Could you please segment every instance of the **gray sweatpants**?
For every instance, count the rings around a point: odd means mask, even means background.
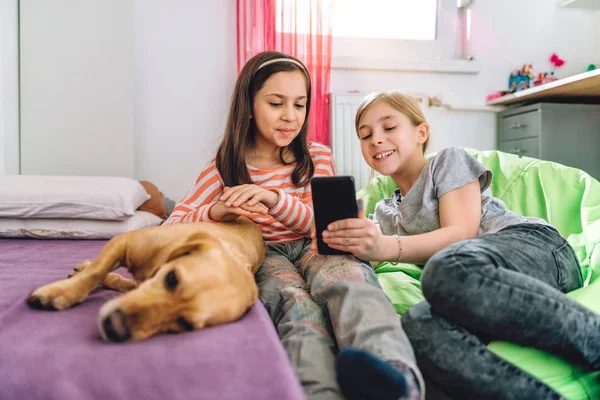
[[[350,256],[321,256],[310,251],[310,239],[269,245],[265,262],[256,275],[256,280],[260,290],[260,297],[275,325],[292,364],[309,399],[342,399],[335,372],[335,356],[338,349],[349,346],[369,351],[385,360],[406,365],[417,378],[423,395],[425,388],[421,374],[417,367],[412,347],[402,328],[400,320],[391,303],[383,291],[371,266]]]

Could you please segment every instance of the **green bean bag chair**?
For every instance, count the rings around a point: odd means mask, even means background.
[[[519,214],[544,218],[556,227],[574,248],[581,265],[584,282],[584,287],[567,294],[573,299],[600,314],[600,183],[583,171],[552,162],[517,156],[497,151],[480,151],[465,149],[493,172],[491,188],[493,194],[505,202],[508,208]],[[568,399],[600,399],[600,371],[588,372],[558,357],[543,351],[506,342],[494,341],[487,346],[491,351],[542,381]],[[402,315],[411,307],[424,299],[421,290],[420,280],[422,268],[411,264],[385,262],[375,266],[380,284],[392,302],[398,314]],[[390,177],[375,177],[356,196],[363,198],[366,215],[373,214],[376,203],[383,198],[390,197],[397,186]]]

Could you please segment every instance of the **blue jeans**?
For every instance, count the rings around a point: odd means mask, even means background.
[[[422,279],[422,289],[426,301],[410,309],[402,319],[404,328],[413,346],[418,364],[425,377],[453,398],[502,399],[538,399],[561,398],[551,388],[489,351],[486,346],[492,340],[503,340],[544,350],[589,368],[600,369],[600,316],[563,294],[579,288],[583,285],[579,263],[572,248],[556,229],[550,226],[534,224],[523,224],[509,227],[499,232],[456,243],[437,253],[425,264]]]
[[[335,372],[335,357],[338,349],[348,346],[369,351],[387,361],[409,367],[424,392],[424,384],[416,363],[413,351],[391,302],[384,293],[371,266],[350,256],[321,256],[310,251],[310,239],[269,245],[265,262],[256,275],[260,298],[273,320],[287,354],[308,398],[313,399],[342,399]]]

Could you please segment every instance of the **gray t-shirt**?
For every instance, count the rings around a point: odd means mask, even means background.
[[[387,198],[378,202],[375,208],[374,221],[379,223],[385,235],[412,235],[430,232],[440,228],[439,211],[439,198],[446,193],[459,188],[471,182],[478,180],[480,185],[482,210],[478,235],[497,232],[509,226],[524,223],[532,223],[547,224],[543,219],[531,217],[525,217],[508,210],[504,202],[493,196],[489,188],[492,180],[492,172],[464,150],[457,148],[448,148],[439,152],[429,160],[413,186],[405,196],[401,196],[398,189],[392,198]]]

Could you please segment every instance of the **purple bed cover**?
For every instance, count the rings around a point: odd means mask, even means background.
[[[97,327],[97,313],[102,304],[118,293],[101,289],[95,290],[84,303],[63,312],[34,311],[26,305],[25,298],[36,287],[67,276],[72,267],[83,260],[93,259],[106,241],[93,241],[0,239],[0,400],[43,399],[48,400],[111,399],[278,399],[303,399],[302,391],[292,371],[267,313],[259,302],[240,320],[233,323],[188,333],[159,335],[142,342],[122,344],[103,343]]]

